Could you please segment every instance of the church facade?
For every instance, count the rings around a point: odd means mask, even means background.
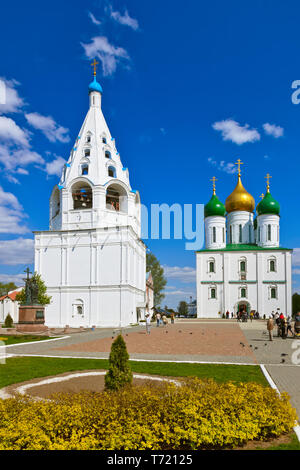
[[[95,70],[94,80],[89,87],[89,109],[68,161],[64,167],[59,185],[55,186],[50,197],[50,226],[48,231],[35,232],[35,269],[42,277],[46,284],[48,293],[53,298],[46,310],[46,325],[50,327],[111,327],[126,326],[144,318],[146,303],[145,293],[146,287],[146,248],[141,239],[141,205],[139,192],[131,188],[128,169],[122,164],[115,141],[110,132],[101,109],[103,91],[101,85],[97,82]]]
[[[240,311],[255,312],[268,317],[271,313],[279,311],[288,315],[292,315],[292,270],[291,263],[292,249],[280,247],[280,206],[270,193],[269,175],[267,175],[267,191],[256,208],[256,217],[254,198],[245,189],[242,183],[239,159],[238,164],[239,169],[237,186],[228,198],[224,206],[217,196],[214,177],[213,193],[212,197],[205,207],[205,248],[196,253],[197,288],[197,318],[218,318],[227,312],[236,314]]]

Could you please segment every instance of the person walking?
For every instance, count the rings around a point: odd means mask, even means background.
[[[269,340],[272,341],[273,341],[272,333],[274,328],[274,324],[272,316],[269,316],[269,318],[267,322],[267,329],[269,333]]]
[[[149,334],[150,334],[151,322],[151,318],[149,314],[147,314],[146,317],[146,333]]]
[[[156,317],[157,327],[159,327],[161,318],[161,316],[159,312],[156,314]]]
[[[166,315],[163,315],[162,318],[163,324],[165,327],[168,323],[168,321]]]
[[[287,327],[286,332],[288,338],[288,333],[290,332],[293,338],[294,336],[294,332],[293,334],[292,327],[291,318],[289,315],[286,320]]]
[[[174,324],[175,322],[175,316],[173,312],[171,315],[171,324]]]

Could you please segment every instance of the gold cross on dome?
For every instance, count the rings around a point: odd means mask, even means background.
[[[264,194],[263,192],[260,196],[261,199],[263,199],[265,195]]]
[[[214,176],[210,181],[214,182],[213,183],[213,193],[215,196],[216,192],[216,181],[218,181],[216,177]]]
[[[243,163],[239,158],[235,164],[238,165],[238,176],[241,176],[241,165],[245,164]]]
[[[267,181],[267,190],[269,193],[270,185],[270,180],[272,177],[268,172],[267,175],[265,177]]]
[[[94,66],[94,75],[96,78],[97,68],[98,64],[99,66],[99,62],[95,61],[97,60],[95,58],[94,61],[91,65],[93,68]]]

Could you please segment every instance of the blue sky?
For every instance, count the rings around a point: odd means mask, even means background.
[[[300,39],[298,23],[300,6],[298,1],[210,1],[188,0],[183,3],[176,0],[81,1],[45,2],[16,0],[1,5],[0,56],[0,76],[7,84],[7,104],[0,107],[0,281],[13,279],[20,283],[24,269],[33,259],[32,231],[48,229],[49,197],[80,128],[88,107],[87,87],[91,80],[91,58],[97,56],[101,64],[98,74],[103,90],[103,110],[110,129],[116,140],[123,164],[129,168],[132,188],[140,190],[143,204],[160,203],[203,204],[211,197],[211,176],[217,176],[217,194],[223,202],[233,189],[236,181],[233,164],[239,157],[243,162],[243,183],[258,203],[260,194],[265,191],[265,174],[272,173],[271,192],[281,205],[281,245],[296,249],[294,257],[294,290],[300,290],[299,194],[297,177],[300,143],[300,106],[292,103],[292,82],[300,78]],[[148,240],[147,244],[165,267],[168,280],[166,304],[176,306],[179,301],[195,295],[195,254],[185,250],[185,241]]]

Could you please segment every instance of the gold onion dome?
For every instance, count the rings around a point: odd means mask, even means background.
[[[242,183],[241,178],[240,168],[239,166],[238,181],[237,186],[227,199],[225,205],[227,213],[230,213],[236,211],[245,211],[253,213],[255,208],[255,201],[252,195],[247,192]],[[239,165],[242,163],[240,161]]]

